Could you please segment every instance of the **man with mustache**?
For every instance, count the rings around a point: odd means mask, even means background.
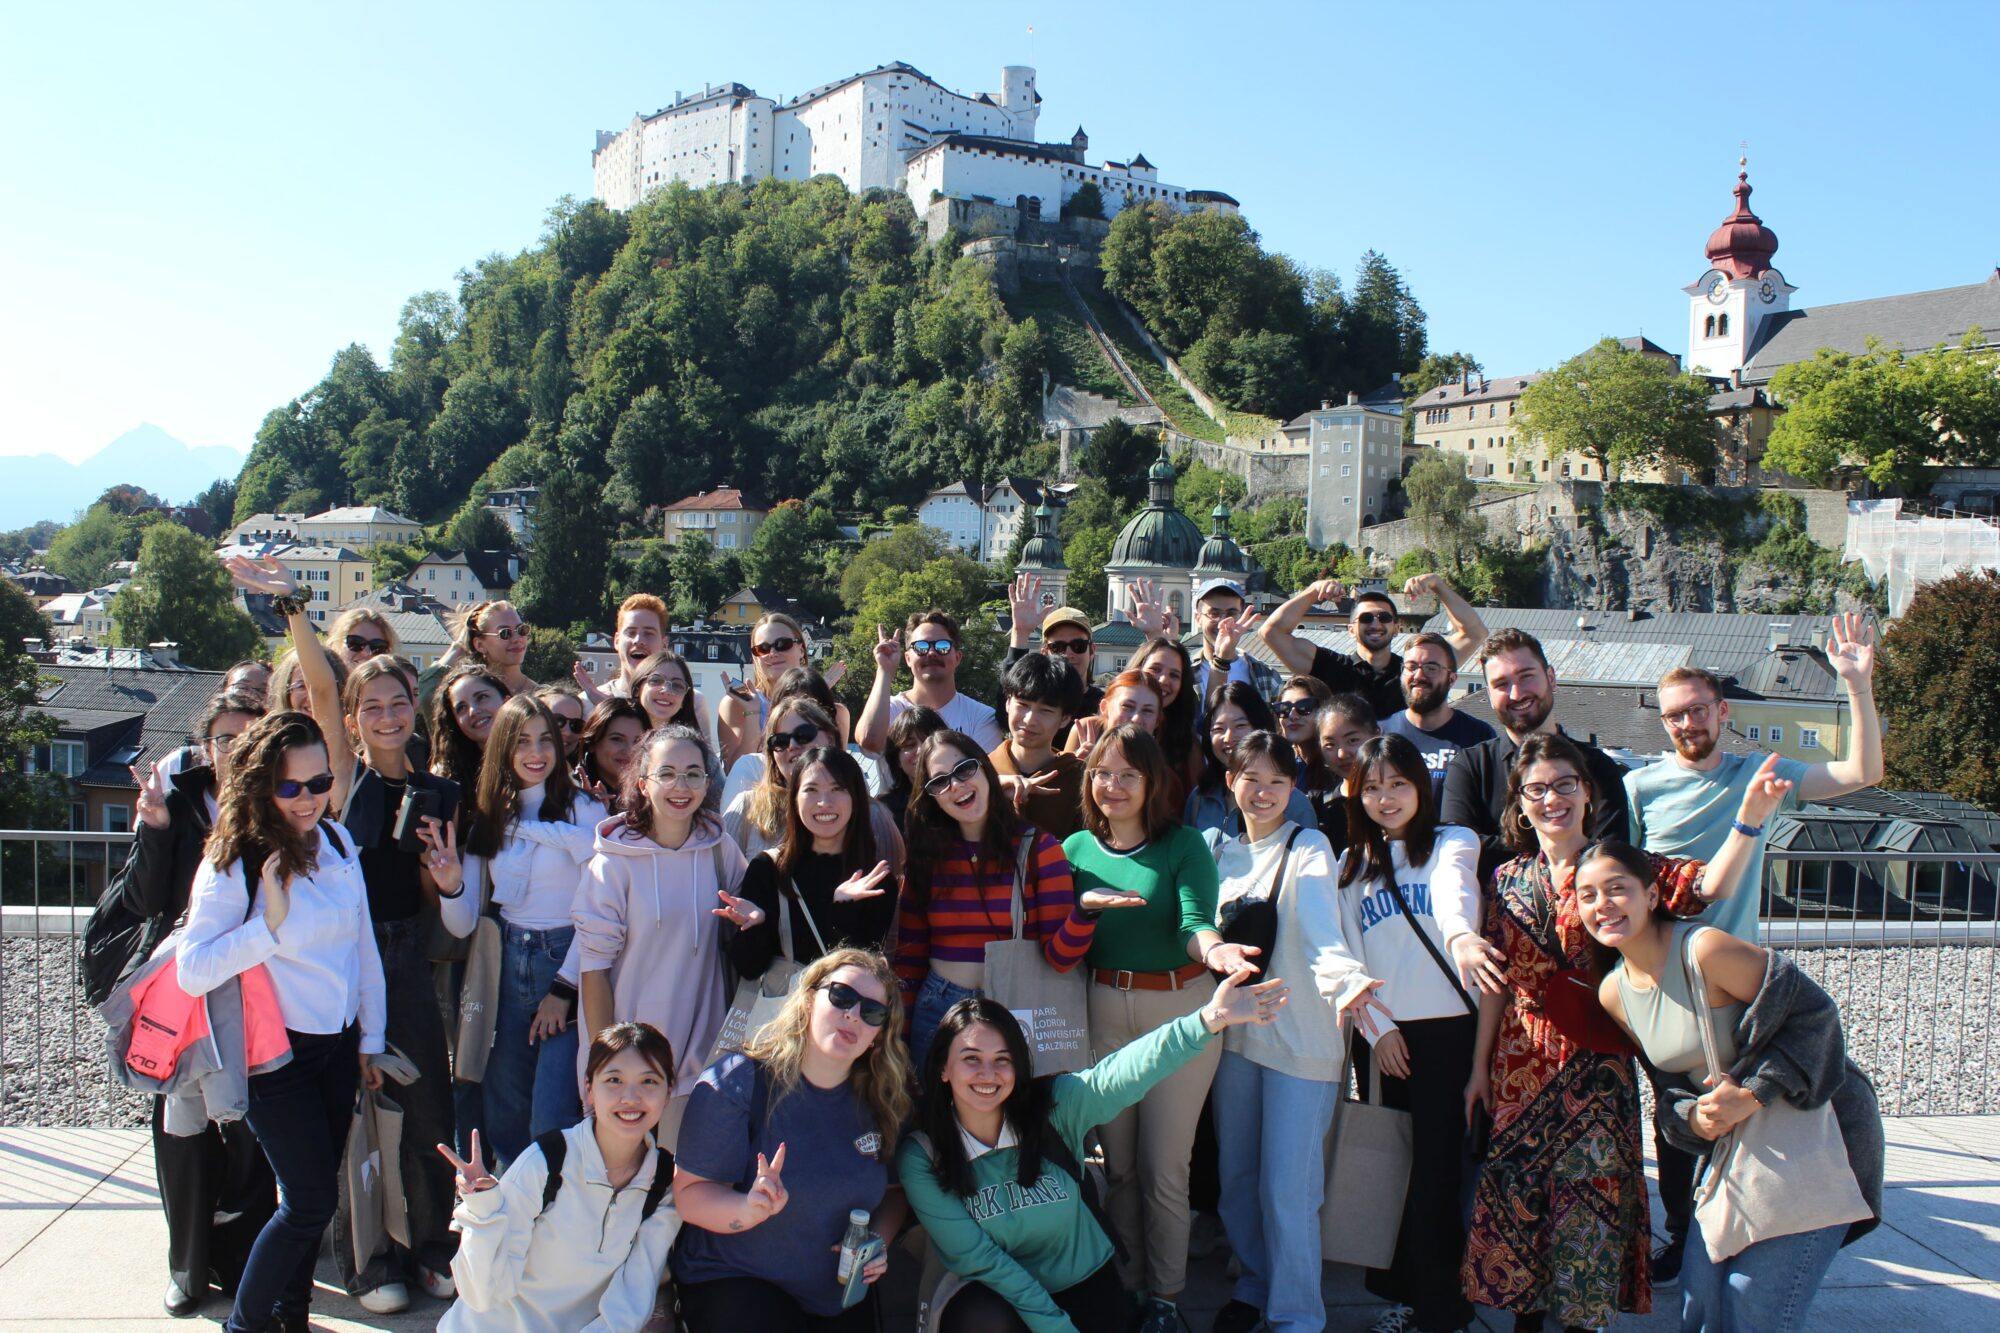
[[[1406,643],[1402,658],[1401,687],[1407,706],[1381,721],[1382,732],[1402,736],[1411,741],[1424,758],[1433,786],[1433,794],[1441,797],[1447,772],[1457,753],[1495,737],[1494,729],[1482,720],[1454,709],[1450,702],[1450,689],[1457,679],[1456,658],[1452,645],[1441,635],[1422,632]]]
[[[934,709],[952,729],[966,735],[988,753],[1006,738],[993,709],[958,691],[955,678],[963,657],[956,618],[939,608],[911,613],[907,621],[908,649],[901,652],[897,634],[878,625],[877,675],[855,731],[861,750],[879,757],[885,750],[890,725],[900,713],[919,705]],[[914,680],[907,693],[892,692],[899,656]]]
[[[1315,582],[1273,611],[1258,633],[1291,674],[1311,675],[1325,682],[1334,693],[1357,692],[1369,701],[1378,718],[1387,718],[1406,706],[1402,688],[1403,658],[1390,650],[1399,626],[1397,606],[1386,592],[1364,591],[1355,595],[1348,628],[1358,650],[1354,653],[1335,652],[1296,635],[1297,624],[1314,605],[1323,602],[1336,604],[1348,596],[1347,586],[1336,578]],[[1420,574],[1406,581],[1404,596],[1435,595],[1452,625],[1451,633],[1442,637],[1451,649],[1453,668],[1477,650],[1488,632],[1472,607],[1438,574]]]

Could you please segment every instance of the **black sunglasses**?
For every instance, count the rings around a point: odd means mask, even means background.
[[[1356,623],[1364,625],[1375,624],[1393,624],[1396,620],[1395,613],[1363,613],[1355,613],[1354,619]]]
[[[506,642],[517,638],[525,640],[530,636],[531,627],[524,622],[517,626],[511,627],[504,627],[496,630],[480,631],[481,634],[490,635]]]
[[[367,638],[354,634],[348,634],[345,638],[345,647],[352,653],[366,652],[372,655],[380,655],[388,652],[390,645],[386,639],[378,638]]]
[[[561,729],[572,734],[580,734],[584,725],[583,720],[560,715],[557,715],[557,721]]]
[[[323,773],[303,782],[292,780],[280,780],[275,783],[275,793],[278,798],[284,800],[292,800],[307,792],[317,796],[327,794],[333,787],[336,778],[330,773]]]
[[[970,781],[980,768],[980,761],[976,758],[968,757],[956,765],[947,773],[930,779],[923,783],[922,790],[932,797],[940,796],[954,784]]]
[[[828,982],[819,987],[826,995],[831,1005],[843,1011],[857,1011],[861,1021],[870,1027],[880,1029],[887,1023],[889,1016],[888,1006],[882,1002],[867,998],[851,986],[842,982]]]
[[[799,639],[791,636],[782,636],[763,643],[753,643],[751,650],[754,656],[760,658],[771,653],[788,651],[799,644]]]
[[[795,746],[803,747],[810,746],[821,732],[815,724],[807,723],[789,730],[773,731],[767,734],[765,745],[767,749],[773,751],[791,748]]]
[[[948,655],[953,651],[954,645],[953,641],[947,638],[939,639],[923,639],[913,640],[910,645],[910,651],[921,658],[932,654]]]
[[[1273,705],[1273,713],[1278,718],[1311,715],[1319,705],[1311,699],[1302,701],[1280,702]]]
[[[1088,651],[1091,646],[1091,641],[1087,636],[1068,639],[1053,639],[1045,641],[1047,648],[1052,651],[1068,653],[1082,653]]]

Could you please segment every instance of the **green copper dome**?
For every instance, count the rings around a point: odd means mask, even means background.
[[[1163,440],[1159,457],[1149,470],[1149,505],[1129,520],[1115,541],[1106,566],[1150,565],[1185,570],[1192,567],[1203,540],[1197,526],[1174,505],[1174,486],[1177,474]]]
[[[1063,547],[1056,534],[1056,520],[1053,512],[1047,504],[1043,504],[1034,512],[1034,534],[1023,546],[1018,566],[1042,569],[1064,569]]]

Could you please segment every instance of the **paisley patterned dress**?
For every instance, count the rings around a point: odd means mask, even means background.
[[[1573,1046],[1544,1015],[1541,996],[1554,974],[1567,967],[1593,968],[1593,946],[1578,916],[1570,873],[1555,882],[1547,859],[1539,854],[1510,861],[1496,871],[1483,933],[1505,956],[1509,995],[1495,1045],[1491,1072],[1493,1120],[1489,1153],[1477,1190],[1461,1280],[1469,1299],[1521,1314],[1546,1310],[1551,1324],[1600,1327],[1620,1312],[1650,1311],[1648,1212],[1635,1068],[1629,1057],[1602,1055]],[[1697,897],[1704,862],[1652,857],[1662,901],[1674,915],[1694,915],[1706,905]]]

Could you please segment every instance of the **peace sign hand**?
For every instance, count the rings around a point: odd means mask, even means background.
[[[249,591],[276,596],[289,596],[297,592],[297,582],[293,575],[274,558],[268,557],[256,560],[240,555],[227,557],[223,563],[235,582]]]
[[[853,902],[884,895],[885,891],[880,882],[889,875],[890,867],[886,861],[878,861],[870,871],[853,874],[833,891],[833,901],[839,903]]]
[[[456,1191],[461,1198],[496,1187],[499,1182],[488,1170],[482,1160],[479,1131],[475,1129],[470,1134],[469,1158],[460,1159],[450,1146],[442,1143],[436,1145],[437,1149],[456,1169]]]
[[[1053,769],[1045,772],[1025,777],[1011,774],[999,775],[999,781],[1002,789],[1009,797],[1017,812],[1025,811],[1027,802],[1038,794],[1045,794],[1051,791],[1059,776]]]
[[[142,775],[134,765],[127,767],[138,786],[137,813],[142,823],[157,830],[165,830],[171,825],[167,806],[168,784],[156,767],[151,767]]]
[[[1739,822],[1755,827],[1762,827],[1794,787],[1793,782],[1776,776],[1780,756],[1774,753],[1767,756],[1747,787],[1739,811]]]
[[[1242,637],[1254,627],[1260,617],[1258,612],[1247,609],[1238,616],[1226,617],[1217,624],[1215,636],[1215,650],[1218,658],[1226,659],[1234,657],[1237,652],[1237,646]]]
[[[750,1188],[743,1197],[744,1217],[732,1224],[732,1230],[742,1230],[755,1226],[784,1209],[789,1197],[780,1177],[786,1153],[786,1145],[781,1143],[775,1155],[768,1160],[762,1152],[757,1155],[756,1171]]]
[[[722,906],[711,909],[712,914],[725,918],[740,929],[751,929],[763,922],[766,915],[762,909],[748,899],[733,895],[719,888],[717,893]]]
[[[1229,972],[1214,993],[1210,1005],[1203,1015],[1205,1024],[1212,1024],[1214,1030],[1249,1024],[1269,1025],[1288,1002],[1290,989],[1279,979],[1275,978],[1252,985],[1253,971],[1246,966]]]
[[[902,655],[899,632],[887,629],[877,624],[878,639],[872,652],[878,671],[889,673],[892,677],[901,665]]]
[[[455,825],[431,816],[424,816],[417,834],[426,847],[422,862],[423,869],[430,877],[433,885],[442,896],[452,897],[463,889],[463,864],[456,847]]]

